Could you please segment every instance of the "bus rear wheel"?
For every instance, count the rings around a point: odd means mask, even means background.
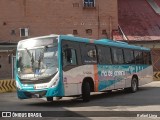
[[[89,82],[83,82],[82,87],[82,98],[84,102],[89,102],[90,100],[90,86]]]
[[[130,89],[132,90],[129,90],[133,93],[137,91],[138,89],[138,82],[137,78],[133,78],[131,82],[131,88]]]
[[[133,77],[131,81],[131,87],[127,88],[124,89],[126,93],[135,93],[138,89],[138,79],[134,77]]]

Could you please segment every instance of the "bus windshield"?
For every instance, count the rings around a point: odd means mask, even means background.
[[[33,39],[30,43],[32,47],[26,47],[26,42],[22,43],[19,45],[17,46],[21,46],[19,50],[18,48],[18,59],[17,63],[18,71],[18,75],[20,78],[21,79],[38,80],[40,77],[41,79],[44,78],[49,77],[56,73],[58,69],[58,46],[57,41],[51,42],[53,41],[51,38],[50,43],[49,41],[47,46],[46,42],[47,44],[47,41],[43,41],[42,39],[37,39],[36,42],[34,41],[35,42],[33,46]],[[28,42],[27,44],[30,42],[26,41]]]

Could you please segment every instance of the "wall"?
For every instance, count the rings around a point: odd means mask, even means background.
[[[20,37],[20,32],[19,28],[29,28],[29,37],[42,36],[42,35],[55,34],[73,34],[73,30],[77,30],[78,33],[77,36],[86,37],[96,39],[105,37],[110,37],[111,30],[113,29],[117,29],[118,24],[117,1],[118,0],[96,0],[96,7],[92,8],[84,8],[83,5],[83,0],[0,0],[0,42],[17,42],[22,39],[24,39],[27,37]],[[92,29],[92,34],[90,35],[86,34],[86,29]],[[102,35],[102,30],[106,30],[107,34]]]
[[[0,52],[0,79],[5,79],[12,78],[12,61],[13,60],[9,61],[9,55],[11,55],[11,53],[7,52]]]

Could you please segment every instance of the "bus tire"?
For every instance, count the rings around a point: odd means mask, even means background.
[[[53,97],[47,97],[47,101],[50,102],[54,101],[53,100]]]
[[[84,102],[89,102],[90,100],[90,86],[89,82],[85,81],[84,83],[83,81],[82,88],[82,98]]]
[[[135,93],[138,89],[138,82],[137,78],[133,77],[131,81],[131,87],[127,88],[124,88],[124,92],[127,93]]]
[[[107,90],[107,93],[112,93],[112,90]]]
[[[138,79],[134,77],[133,77],[131,82],[131,86],[130,91],[131,93],[135,93],[138,89]]]

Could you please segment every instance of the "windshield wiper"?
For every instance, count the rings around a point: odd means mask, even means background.
[[[39,56],[38,63],[38,69],[40,69],[40,65],[42,60],[43,60],[44,56],[44,52],[46,51],[47,47],[48,46],[44,46],[44,47],[41,52]]]
[[[30,57],[31,59],[32,57],[32,56],[30,52],[26,47],[25,49]]]
[[[27,53],[29,56],[31,60],[32,65],[34,65],[34,61],[33,52],[31,55],[31,52],[26,48],[24,49],[28,52]]]
[[[31,60],[32,67],[34,74],[34,78],[35,76],[35,69],[34,62],[35,62],[34,58],[33,53],[31,55],[31,52],[26,48],[24,49],[28,52],[27,53],[29,56]]]

